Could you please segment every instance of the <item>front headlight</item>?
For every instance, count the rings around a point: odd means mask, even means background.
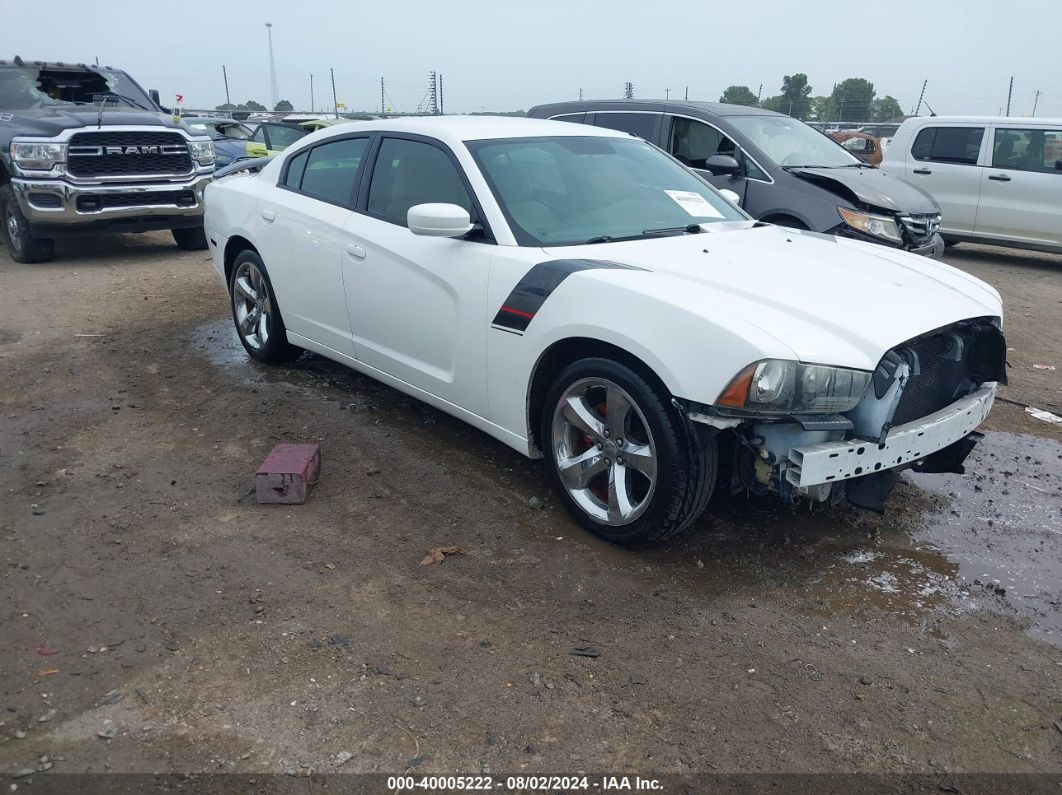
[[[191,140],[188,145],[191,157],[201,165],[206,166],[214,165],[216,158],[214,144],[212,140]]]
[[[53,166],[67,162],[67,145],[60,143],[34,142],[11,142],[10,147],[10,157],[20,168],[28,170],[50,170]]]
[[[854,408],[861,398],[872,374],[866,371],[807,364],[794,361],[772,359],[754,363],[743,369],[722,392],[716,402],[717,407],[767,415],[782,415],[792,413],[842,413]]]
[[[838,212],[846,224],[851,228],[869,235],[899,243],[903,242],[901,233],[895,219],[885,216],[865,213],[843,207],[838,207]]]

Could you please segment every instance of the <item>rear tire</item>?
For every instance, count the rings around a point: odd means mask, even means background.
[[[716,483],[717,451],[714,437],[705,438],[673,404],[668,394],[630,366],[607,358],[586,358],[569,365],[557,377],[547,395],[541,419],[540,436],[552,482],[566,508],[583,527],[604,540],[626,546],[658,541],[683,531],[703,513]]]
[[[186,228],[172,229],[171,232],[176,243],[179,248],[190,251],[203,250],[208,248],[207,238],[203,227],[196,227],[194,228]]]
[[[37,238],[30,233],[29,223],[22,212],[14,193],[13,186],[9,183],[0,188],[0,233],[7,245],[12,259],[21,263],[40,263],[50,261],[54,258],[54,240]]]
[[[248,354],[256,361],[272,364],[291,362],[300,356],[303,350],[289,343],[286,336],[286,330],[274,292],[262,259],[255,251],[245,250],[238,255],[233,264],[229,285],[230,301],[238,337]]]

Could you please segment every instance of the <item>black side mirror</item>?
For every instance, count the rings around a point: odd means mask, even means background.
[[[157,89],[149,89],[148,93],[150,98],[154,102],[156,106],[161,106],[160,97],[159,93]]]
[[[738,175],[742,170],[741,166],[737,159],[730,155],[724,154],[714,154],[707,158],[705,162],[705,169],[712,172],[713,175],[727,174],[732,175]]]

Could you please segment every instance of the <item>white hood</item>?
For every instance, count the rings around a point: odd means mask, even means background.
[[[923,333],[968,318],[1002,315],[999,294],[988,284],[940,262],[887,247],[772,226],[736,229],[734,224],[719,224],[700,234],[591,245],[545,249],[550,257],[608,260],[642,268],[660,277],[671,277],[670,284],[653,283],[652,292],[683,308],[693,309],[722,323],[724,315],[754,326],[776,338],[801,361],[872,369],[889,348]]]

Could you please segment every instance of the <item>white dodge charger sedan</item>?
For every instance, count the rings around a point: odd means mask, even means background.
[[[991,286],[948,266],[904,252],[755,222],[667,154],[631,135],[572,123],[486,117],[428,117],[377,121],[330,128],[304,138],[256,173],[234,173],[216,180],[206,191],[206,229],[215,267],[229,294],[237,332],[250,357],[262,362],[287,362],[306,349],[327,356],[456,416],[527,455],[544,456],[560,499],[583,526],[608,541],[629,545],[659,539],[684,529],[702,513],[715,488],[777,496],[786,501],[841,501],[880,511],[900,469],[960,472],[1006,371],[1000,296]]]

